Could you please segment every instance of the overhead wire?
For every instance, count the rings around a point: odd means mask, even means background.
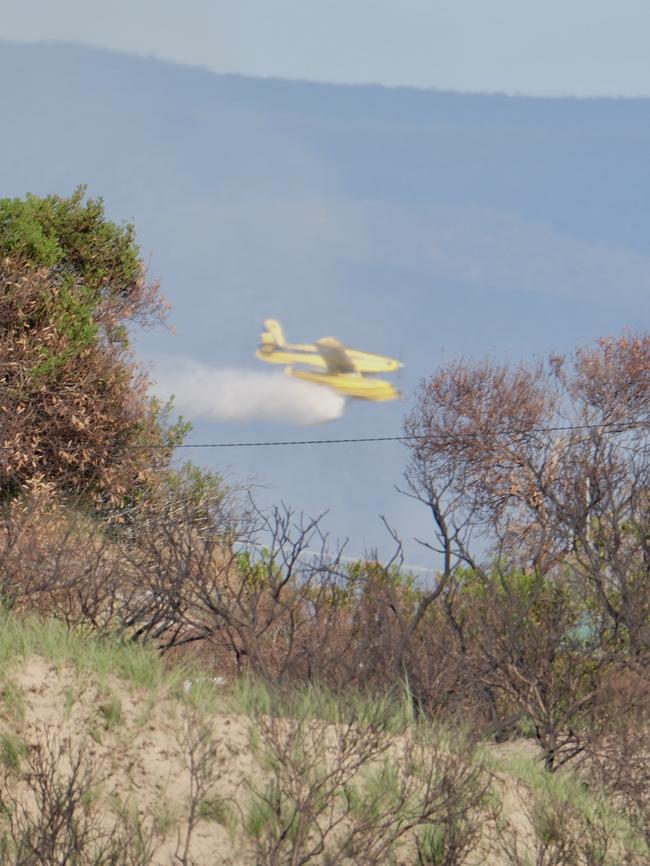
[[[172,447],[178,449],[272,447],[348,444],[405,441],[416,441],[420,439],[436,438],[433,433],[384,436],[355,437],[316,439],[240,441],[209,443],[183,443]],[[585,430],[609,430],[613,433],[621,433],[635,428],[650,427],[650,420],[630,422],[609,422],[589,424],[564,425],[530,428],[495,429],[494,434],[505,436],[519,436],[537,433],[567,432]],[[454,441],[478,437],[483,434],[478,431],[461,431],[463,432],[445,434],[448,439]],[[149,445],[131,446],[141,448],[167,448],[171,446],[156,443]]]
[[[460,431],[447,433],[443,435],[428,432],[419,434],[406,434],[386,436],[351,437],[337,438],[285,440],[268,440],[171,444],[161,443],[131,444],[127,447],[132,450],[187,449],[199,449],[304,446],[410,441],[445,438],[452,442],[481,437],[485,431]],[[650,426],[650,420],[629,422],[610,422],[523,428],[510,428],[496,429],[492,431],[495,435],[512,437],[540,433],[549,433],[593,430],[609,431],[613,434],[623,433],[631,430]],[[14,446],[0,445],[0,450],[9,450]]]

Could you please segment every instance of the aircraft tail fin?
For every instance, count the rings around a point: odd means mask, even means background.
[[[286,347],[286,342],[283,330],[279,322],[273,319],[268,319],[264,321],[265,330],[262,334],[261,339],[263,345],[277,347]]]

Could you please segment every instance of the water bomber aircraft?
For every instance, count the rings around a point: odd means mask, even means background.
[[[281,324],[273,318],[264,321],[264,328],[256,354],[257,358],[268,363],[284,365],[286,374],[294,377],[326,386],[348,397],[377,401],[397,400],[401,395],[392,383],[386,380],[373,378],[367,374],[393,372],[404,366],[398,361],[389,357],[349,348],[333,337],[324,337],[311,344],[292,344],[287,342]],[[315,370],[303,369],[296,365],[315,368]]]

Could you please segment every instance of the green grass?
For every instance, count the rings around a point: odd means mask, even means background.
[[[100,714],[103,718],[106,730],[110,731],[116,728],[122,723],[123,719],[122,706],[120,701],[115,695],[109,694],[105,700],[98,707]]]
[[[295,813],[290,804],[272,782],[267,788],[263,796],[255,795],[251,800],[243,824],[245,831],[254,839],[259,841],[264,834],[271,838],[277,838],[278,834],[286,830],[286,835],[290,840],[293,835],[293,826],[292,815],[295,820]]]
[[[229,712],[246,714],[252,718],[261,714],[288,715],[297,718],[319,718],[330,722],[367,724],[380,727],[388,733],[406,730],[414,721],[413,706],[406,686],[401,694],[379,697],[352,691],[344,695],[334,695],[325,688],[313,685],[280,694],[253,678],[240,678],[227,688],[215,686],[203,671],[183,667],[168,669],[154,648],[113,637],[101,637],[88,629],[70,627],[60,621],[16,614],[0,609],[0,666],[5,670],[33,655],[41,656],[60,668],[71,664],[78,673],[91,675],[101,690],[109,690],[109,677],[116,676],[131,686],[149,691],[149,699],[143,720],[148,717],[161,690],[172,696],[179,702],[208,714]],[[65,714],[69,718],[76,695],[68,689],[65,696]],[[108,724],[117,723],[113,707],[108,714]],[[6,701],[18,707],[18,701],[7,693]],[[184,687],[189,679],[192,686]]]
[[[528,717],[524,715],[516,724],[516,729],[521,737],[528,739],[535,739],[536,735],[536,730],[534,722]]]
[[[140,709],[136,718],[136,724],[140,727],[142,727],[151,721],[155,709],[158,705],[158,692],[150,689],[140,704]]]
[[[98,720],[88,726],[88,734],[96,743],[102,743],[104,732],[117,730],[123,721],[123,709],[114,691],[116,677],[127,686],[142,691],[139,701],[142,711],[137,721],[141,725],[149,721],[156,707],[164,703],[174,714],[179,707],[188,704],[204,715],[225,711],[224,690],[213,686],[200,671],[186,666],[168,667],[153,647],[143,646],[116,637],[96,635],[84,628],[70,627],[61,621],[14,613],[0,607],[0,667],[6,672],[20,668],[24,660],[37,655],[61,669],[71,665],[79,675],[75,685],[66,687],[63,693],[63,718],[69,721],[74,706],[84,689],[84,675],[99,691]],[[0,716],[21,723],[25,716],[25,701],[22,691],[7,677],[0,685]],[[184,690],[183,684],[189,677],[197,684],[188,693]]]
[[[252,718],[262,715],[303,719],[313,718],[332,723],[369,725],[380,728],[388,733],[400,733],[412,727],[415,722],[412,704],[404,693],[393,696],[381,696],[362,693],[354,690],[341,694],[335,694],[322,686],[311,684],[295,689],[288,689],[282,692],[273,690],[261,681],[248,677],[242,677],[234,682],[226,694],[232,712],[245,714]]]
[[[23,739],[7,733],[0,735],[0,762],[4,768],[13,773],[18,772],[23,758],[27,755],[27,746]]]
[[[84,628],[71,627],[55,619],[20,615],[0,608],[0,668],[6,670],[35,655],[46,659],[61,669],[66,665],[72,665],[78,673],[92,675],[101,689],[108,689],[109,678],[115,676],[135,688],[148,690],[151,696],[164,691],[182,698],[182,681],[194,674],[191,670],[182,668],[168,669],[154,647],[144,646],[116,637],[96,635]],[[192,691],[191,700],[198,704],[207,703],[208,688]],[[65,698],[65,711],[69,714],[75,701],[75,694],[68,689]],[[4,691],[5,702],[12,700],[6,685]],[[216,694],[218,689],[209,690]]]
[[[566,767],[552,774],[545,770],[540,760],[516,754],[495,760],[488,758],[492,768],[499,772],[503,772],[525,784],[531,791],[531,814],[537,833],[543,836],[545,832],[545,815],[554,807],[566,807],[566,814],[574,814],[587,828],[591,825],[606,828],[617,842],[630,851],[648,852],[641,836],[622,813],[615,808],[607,794],[584,784],[576,773]]]
[[[152,811],[153,823],[156,831],[163,837],[167,836],[178,826],[180,819],[179,811],[164,797],[159,799]]]
[[[446,862],[444,859],[447,853],[447,847],[444,828],[433,824],[429,824],[419,831],[417,838],[417,866],[434,866]]]
[[[200,802],[198,810],[199,817],[203,820],[216,822],[227,830],[231,839],[234,837],[237,827],[237,817],[236,812],[232,805],[222,797],[216,796],[210,796],[205,798]]]
[[[540,760],[519,754],[513,754],[495,761],[488,758],[494,769],[503,772],[527,785],[534,795],[572,803],[587,815],[596,808],[600,801],[596,794],[585,786],[573,772],[566,768],[551,774],[545,770]]]
[[[399,774],[394,762],[385,757],[380,766],[369,769],[364,778],[355,784],[347,786],[345,793],[346,804],[353,816],[372,819],[384,811],[400,804]]]
[[[76,696],[73,688],[69,686],[65,689],[64,696],[64,706],[63,704],[64,717],[67,721],[70,719],[74,705],[76,701]]]
[[[23,722],[25,715],[25,700],[23,690],[9,679],[2,687],[0,691],[0,706],[2,713],[16,722]]]
[[[30,616],[24,617],[0,610],[0,665],[6,667],[33,655],[39,655],[60,666],[66,663],[72,663],[79,672],[91,672],[100,677],[110,674],[116,675],[138,687],[157,688],[165,678],[164,666],[159,656],[151,649],[129,642],[96,636],[81,628],[70,628],[65,623],[52,619],[42,619]]]
[[[90,724],[87,729],[87,732],[89,736],[93,741],[99,745],[101,745],[103,741],[101,732],[96,725]]]

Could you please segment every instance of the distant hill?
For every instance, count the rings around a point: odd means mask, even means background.
[[[143,250],[173,307],[177,336],[149,333],[139,345],[151,359],[183,354],[220,367],[253,366],[252,351],[263,316],[280,317],[291,336],[301,340],[331,333],[371,350],[398,354],[407,364],[400,384],[409,398],[418,379],[431,371],[444,355],[493,353],[509,358],[559,349],[623,328],[650,325],[650,100],[548,100],[247,79],[71,45],[0,43],[0,196],[69,191],[80,182],[105,199],[111,216],[135,219]],[[274,451],[210,452],[211,463],[229,466],[235,479],[250,472],[269,488],[267,498],[283,498],[310,512],[330,507],[333,532],[355,536],[354,551],[382,540],[376,513],[385,512],[406,535],[426,533],[427,515],[394,494],[406,456],[400,445]],[[404,406],[354,406],[325,432],[333,436],[399,433]],[[197,423],[196,438],[215,441],[265,437],[294,438],[294,427]]]

